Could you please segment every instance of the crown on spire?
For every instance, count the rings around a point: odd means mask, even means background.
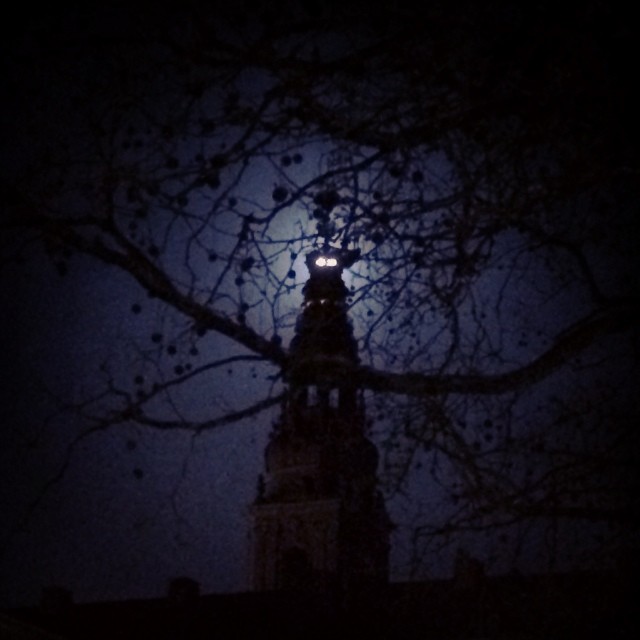
[[[347,316],[346,301],[349,292],[341,277],[342,270],[353,265],[360,255],[359,250],[345,250],[327,246],[323,249],[311,252],[305,260],[311,276],[303,288],[304,301],[303,308],[296,326],[296,334],[291,343],[292,364],[294,369],[310,371],[321,364],[325,366],[345,362],[358,363],[357,346],[350,321]]]

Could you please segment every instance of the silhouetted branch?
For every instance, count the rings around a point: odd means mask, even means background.
[[[222,416],[203,421],[190,421],[185,419],[175,420],[164,420],[151,417],[136,409],[126,410],[122,413],[120,421],[131,421],[137,424],[162,430],[184,430],[198,433],[214,429],[231,424],[256,415],[282,402],[283,395],[280,394],[255,403],[241,410],[229,412]]]
[[[581,320],[560,334],[550,348],[526,365],[505,373],[494,375],[476,375],[454,374],[428,375],[415,373],[397,374],[362,368],[355,373],[363,386],[374,391],[395,393],[412,396],[421,396],[457,393],[470,394],[499,394],[529,388],[567,364],[569,360],[596,343],[600,337],[638,327],[638,303],[634,300],[612,306]]]

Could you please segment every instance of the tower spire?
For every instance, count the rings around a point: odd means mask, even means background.
[[[326,247],[322,250],[314,251],[307,256],[306,261],[310,276],[303,289],[304,302],[296,326],[296,332],[290,346],[290,366],[288,378],[292,384],[303,383],[307,380],[322,378],[324,373],[332,369],[358,364],[357,343],[353,335],[353,329],[347,315],[347,297],[349,292],[342,279],[342,270],[354,264],[359,255],[359,251],[348,251]]]
[[[325,247],[308,255],[306,261],[310,276],[303,290],[304,300],[290,347],[290,363],[285,378],[288,385],[285,405],[265,452],[266,478],[253,508],[252,565],[254,590],[268,590],[303,585],[322,587],[351,585],[360,581],[385,581],[388,571],[388,545],[389,521],[376,485],[377,453],[375,446],[367,439],[363,403],[358,401],[359,390],[353,382],[335,374],[358,363],[357,345],[347,313],[347,289],[341,277],[343,269],[352,266],[359,256],[359,252]]]

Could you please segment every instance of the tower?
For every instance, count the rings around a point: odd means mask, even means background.
[[[261,591],[283,589],[316,588],[350,589],[387,581],[389,522],[382,498],[376,486],[377,450],[365,434],[365,417],[362,396],[354,382],[338,374],[358,364],[357,345],[347,313],[346,299],[348,292],[340,274],[357,260],[359,252],[330,249],[310,253],[306,261],[310,276],[303,290],[304,301],[290,348],[290,360],[285,379],[288,386],[279,421],[275,424],[265,451],[265,477],[260,484],[257,498],[252,506],[252,589]]]

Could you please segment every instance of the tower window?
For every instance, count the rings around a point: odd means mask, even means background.
[[[338,263],[336,258],[320,256],[315,260],[315,264],[320,267],[335,267]]]

